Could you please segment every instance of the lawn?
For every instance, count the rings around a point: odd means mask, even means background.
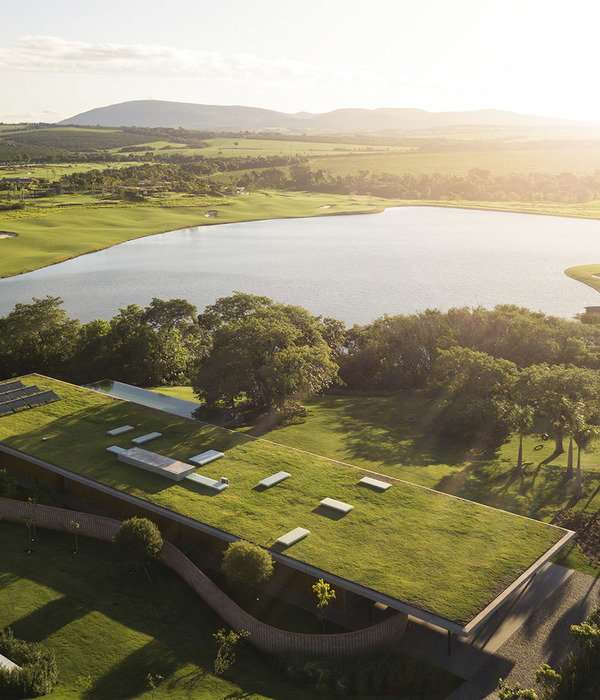
[[[100,205],[97,200],[88,196],[83,199],[72,196],[59,200],[60,208],[52,202],[35,206],[31,214],[0,212],[0,230],[19,234],[14,238],[0,239],[0,278],[22,273],[143,236],[186,227],[279,218],[290,218],[355,213],[373,213],[395,203],[375,198],[303,193],[279,193],[257,192],[250,195],[226,198],[202,197],[157,200],[147,204],[131,205]],[[206,212],[214,208],[219,212],[216,218],[206,218]]]
[[[429,402],[417,393],[382,396],[318,396],[306,403],[309,412],[305,422],[273,430],[263,436],[277,443],[313,452],[367,469],[385,473],[408,481],[474,501],[529,517],[550,522],[558,509],[570,507],[592,511],[600,510],[600,443],[593,443],[581,457],[585,498],[579,501],[573,498],[574,483],[564,478],[567,457],[566,452],[551,459],[555,443],[540,439],[540,431],[525,436],[523,443],[524,474],[522,478],[516,476],[514,470],[517,461],[518,437],[514,437],[490,454],[474,459],[467,446],[461,449],[449,444],[437,444],[429,438],[425,426]],[[575,544],[569,544],[558,557],[557,562],[594,576],[600,575],[600,569],[588,561]],[[177,389],[180,399],[192,395],[191,388],[181,387]],[[247,429],[252,433],[262,434],[260,427]]]
[[[600,263],[592,263],[594,264],[581,265],[568,268],[564,271],[566,275],[589,286],[596,291],[600,291]]]
[[[32,555],[26,553],[27,530],[22,526],[0,523],[0,627],[11,626],[16,636],[42,643],[55,651],[59,668],[59,683],[51,695],[58,700],[109,698],[152,698],[147,682],[148,673],[165,677],[153,697],[199,698],[236,697],[292,699],[311,698],[313,694],[290,687],[286,678],[265,658],[248,647],[239,651],[237,664],[216,684],[212,669],[216,649],[211,635],[225,625],[173,571],[161,566],[152,567],[152,583],[143,575],[129,574],[120,567],[111,544],[79,537],[79,554],[73,555],[73,536],[38,529]],[[81,683],[88,675],[92,688],[87,692]]]
[[[304,422],[290,425],[264,433],[260,427],[260,421],[243,428],[242,432],[262,436],[270,441],[399,478],[410,482],[537,519],[550,520],[556,511],[570,501],[570,485],[563,480],[567,457],[566,452],[548,461],[554,449],[554,441],[542,441],[539,432],[526,435],[523,442],[524,480],[514,478],[513,469],[517,461],[518,437],[514,437],[490,454],[475,459],[467,446],[460,448],[455,445],[436,443],[428,437],[425,427],[429,401],[418,392],[409,395],[401,393],[376,396],[359,396],[328,394],[315,397],[306,402],[308,414]],[[580,457],[587,491],[593,495],[600,482],[600,443],[593,443]],[[186,400],[197,401],[190,386],[154,387],[154,391]],[[600,507],[600,497],[595,495],[591,507]]]
[[[362,471],[263,440],[258,440],[216,427],[174,417],[34,375],[25,382],[55,387],[63,401],[0,419],[0,438],[4,443],[98,481],[271,548],[279,536],[300,525],[312,531],[309,536],[285,552],[289,556],[454,621],[465,624],[563,535],[562,530],[405,483],[395,483],[384,495],[357,485]],[[202,468],[202,473],[216,479],[225,474],[230,480],[230,488],[215,497],[195,488],[167,481],[162,477],[122,464],[104,450],[109,445],[131,446],[130,437],[155,430],[164,434],[152,443],[151,450],[186,461],[191,456],[209,448],[225,452],[225,457]],[[356,506],[353,511],[342,519],[331,519],[318,502],[328,496]],[[255,490],[259,480],[279,470],[289,471],[293,477],[265,492]],[[109,428],[124,424],[136,425],[137,431],[112,439],[105,434]],[[380,462],[377,471],[391,473],[390,465]]]

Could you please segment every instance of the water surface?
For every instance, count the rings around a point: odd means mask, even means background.
[[[426,207],[391,208],[380,214],[262,221],[190,228],[138,239],[17,277],[0,280],[0,316],[9,312],[16,302],[30,302],[33,297],[60,296],[69,315],[84,321],[111,317],[130,302],[147,306],[153,298],[186,298],[200,308],[236,291],[264,295],[282,302],[302,305],[313,313],[343,319],[347,324],[368,322],[384,314],[410,313],[430,308],[445,310],[454,306],[482,306],[490,308],[499,303],[510,303],[569,318],[583,310],[583,306],[600,302],[599,294],[563,274],[566,267],[600,261],[600,222],[558,217]]]

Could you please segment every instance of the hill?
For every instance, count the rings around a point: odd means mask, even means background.
[[[583,123],[498,110],[483,110],[464,112],[429,112],[424,110],[404,108],[360,109],[340,109],[321,114],[303,112],[291,114],[253,107],[208,105],[152,100],[138,100],[102,107],[78,114],[61,122],[65,125],[102,126],[109,127],[129,126],[146,127],[165,127],[215,131],[271,131],[287,133],[346,133],[367,132],[392,134],[401,132],[473,125],[503,127],[537,127],[584,126]]]

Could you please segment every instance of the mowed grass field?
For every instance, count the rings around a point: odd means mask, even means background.
[[[118,169],[140,164],[135,162],[117,162],[108,164],[104,162],[92,163],[78,163],[66,164],[60,163],[43,166],[27,166],[15,168],[16,167],[6,166],[0,168],[0,180],[3,178],[24,178],[28,177],[43,178],[52,181],[59,179],[63,176],[94,170],[103,170],[108,167]]]
[[[284,554],[451,620],[465,624],[563,535],[563,530],[397,481],[384,494],[359,486],[358,481],[366,472],[263,440],[168,415],[34,375],[24,383],[54,388],[63,399],[53,404],[4,417],[0,423],[0,440],[8,445],[271,549],[278,537],[300,525],[312,533]],[[224,475],[230,479],[230,487],[219,495],[194,485],[188,486],[124,464],[105,450],[110,445],[131,446],[131,437],[155,431],[163,434],[148,447],[153,451],[184,461],[207,448],[225,452],[225,457],[202,468],[201,473],[217,480]],[[354,505],[354,511],[337,520],[318,503],[326,496]],[[256,488],[260,480],[282,469],[293,475],[276,487],[264,492]],[[126,423],[136,427],[136,431],[111,439],[106,430]]]
[[[226,158],[259,156],[263,157],[276,156],[297,156],[332,155],[347,153],[376,153],[401,152],[414,149],[414,147],[394,145],[367,145],[337,141],[327,142],[298,140],[270,139],[234,137],[201,139],[209,146],[202,148],[188,147],[180,143],[165,141],[158,141],[140,145],[152,147],[157,154],[171,154],[200,155],[210,158]]]
[[[600,263],[595,263],[593,264],[583,265],[571,267],[565,270],[566,275],[589,286],[595,290],[600,292]]]
[[[1,522],[0,528],[0,629],[10,625],[17,637],[41,643],[56,653],[60,681],[50,696],[59,700],[125,698],[212,698],[234,697],[302,700],[315,697],[312,693],[295,688],[275,666],[247,645],[238,650],[236,665],[219,680],[212,674],[216,649],[212,635],[225,625],[173,571],[158,565],[151,567],[151,583],[142,572],[130,575],[117,558],[112,544],[79,537],[79,553],[74,555],[74,536],[37,528],[32,554],[26,554],[28,533],[25,526]],[[149,673],[164,677],[152,694],[147,678]]]
[[[599,169],[600,157],[600,141],[597,145],[580,148],[543,149],[535,146],[511,150],[494,150],[478,149],[419,152],[350,155],[311,159],[310,163],[314,170],[320,168],[331,175],[342,176],[364,170],[376,173],[431,175],[435,174],[465,176],[473,168],[490,170],[493,175],[524,174],[535,172],[557,174],[565,172],[573,173],[577,175],[590,174]]]
[[[304,217],[354,213],[373,213],[395,203],[392,201],[366,197],[351,197],[321,194],[256,192],[249,195],[225,198],[199,197],[188,199],[184,197],[141,205],[93,205],[94,200],[88,197],[84,202],[72,197],[67,199],[77,206],[47,207],[36,210],[36,215],[14,218],[0,214],[0,230],[18,234],[17,237],[0,239],[0,278],[29,271],[139,237],[186,227],[267,219]],[[207,219],[206,214],[211,209],[217,209],[217,217]]]

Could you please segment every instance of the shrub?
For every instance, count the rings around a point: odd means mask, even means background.
[[[40,645],[15,638],[9,627],[0,631],[0,653],[22,668],[9,670],[0,666],[0,698],[22,698],[45,695],[51,692],[57,681],[58,673],[54,652],[45,648]]]
[[[254,590],[271,576],[273,571],[273,561],[270,554],[257,545],[244,540],[242,540],[229,544],[223,558],[222,570],[229,584],[235,588],[241,589],[245,588],[250,591]]]
[[[147,563],[158,555],[163,546],[163,541],[159,530],[155,523],[145,518],[134,517],[123,522],[114,540],[119,555],[129,564],[134,566],[136,570],[141,566],[145,569]]]
[[[450,690],[448,674],[441,670],[427,665],[392,649],[378,649],[359,656],[343,658],[319,658],[309,657],[298,654],[285,655],[276,662],[295,685],[302,685],[320,693],[327,693],[331,696],[386,694],[398,695],[409,694],[415,697],[421,697],[444,690]]]

